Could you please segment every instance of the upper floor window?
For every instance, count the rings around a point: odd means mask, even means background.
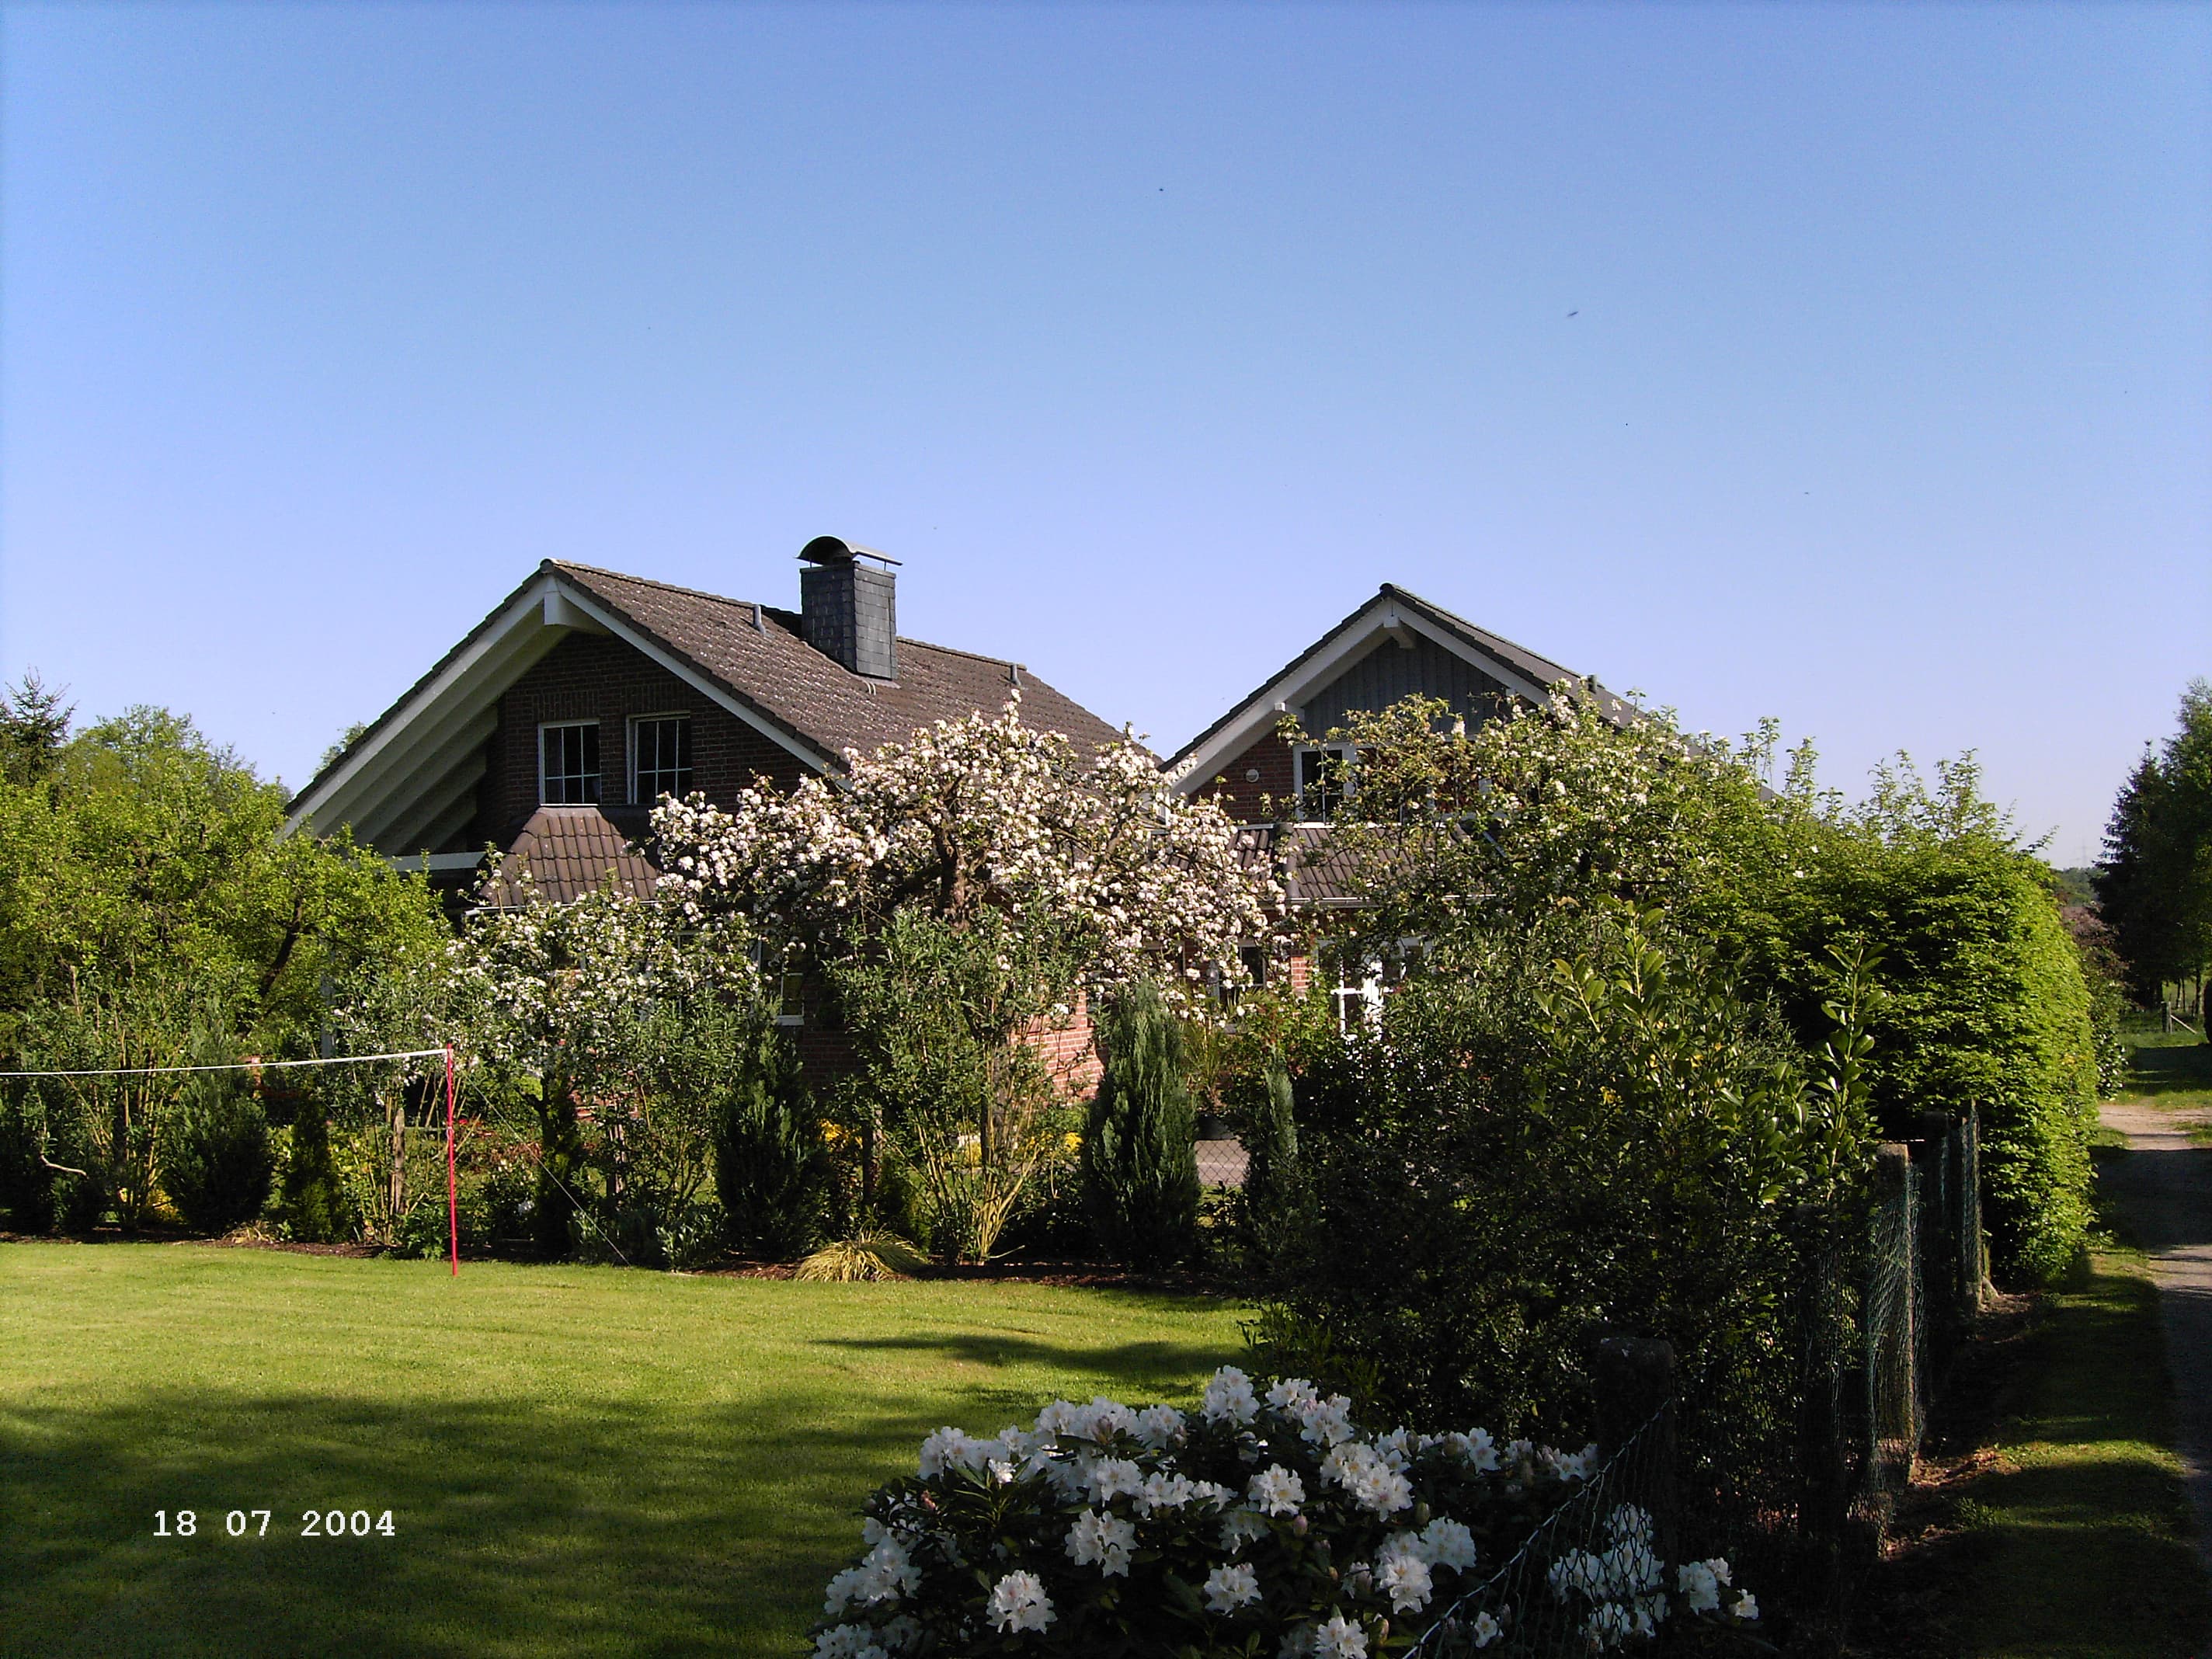
[[[598,723],[573,722],[540,726],[540,801],[546,804],[595,804],[600,800],[600,764]]]
[[[631,801],[643,805],[653,803],[665,794],[681,799],[693,790],[691,719],[686,714],[659,714],[635,718],[631,725]]]
[[[1353,774],[1356,750],[1350,744],[1299,745],[1294,751],[1295,782],[1302,822],[1323,822],[1337,816],[1353,791]]]

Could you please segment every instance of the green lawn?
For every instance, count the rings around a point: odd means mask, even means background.
[[[1991,1659],[2179,1659],[2201,1653],[2212,1622],[2212,1596],[2197,1559],[2172,1440],[2172,1401],[2154,1289],[2136,1254],[2102,1252],[2083,1283],[2050,1297],[2029,1357],[2014,1377],[1988,1466],[1952,1490],[1964,1568],[1948,1618],[1951,1651]]]
[[[799,1655],[827,1576],[858,1543],[857,1506],[877,1482],[910,1467],[921,1437],[943,1422],[990,1432],[1055,1395],[1181,1400],[1238,1346],[1235,1310],[1216,1303],[1093,1290],[948,1283],[848,1285],[672,1276],[608,1269],[467,1264],[455,1283],[441,1264],[350,1260],[194,1245],[0,1244],[0,1655]],[[397,1537],[331,1541],[298,1536],[307,1509],[392,1511]],[[226,1536],[227,1511],[273,1510],[266,1537]],[[197,1510],[196,1538],[156,1538],[155,1511]]]

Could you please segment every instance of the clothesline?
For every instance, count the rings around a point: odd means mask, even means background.
[[[350,1055],[294,1060],[245,1061],[224,1064],[66,1070],[0,1072],[0,1079],[21,1079],[49,1078],[111,1077],[239,1071],[258,1071],[283,1068],[344,1065],[384,1060],[446,1056],[449,1049],[441,1048],[365,1055]]]

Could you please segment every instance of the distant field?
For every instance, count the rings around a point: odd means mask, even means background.
[[[348,1260],[193,1245],[0,1244],[0,1655],[372,1656],[800,1655],[827,1577],[858,1542],[857,1505],[877,1482],[910,1467],[921,1437],[943,1422],[990,1432],[1055,1395],[1181,1400],[1238,1346],[1235,1310],[1214,1303],[1095,1290],[975,1284],[834,1285],[672,1276],[611,1269],[467,1264],[453,1283],[441,1264]],[[307,1510],[392,1513],[396,1538],[300,1537]],[[156,1511],[196,1510],[197,1536],[156,1538]],[[227,1536],[228,1511],[271,1510],[267,1535]]]

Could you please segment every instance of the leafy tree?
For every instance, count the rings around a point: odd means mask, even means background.
[[[890,1151],[910,1174],[931,1247],[955,1259],[988,1260],[1030,1179],[1059,1153],[1060,1094],[1036,1048],[1015,1038],[1042,1024],[1065,1022],[1068,967],[1065,945],[1050,927],[983,914],[963,927],[916,905],[894,910],[866,950],[836,957],[827,975],[859,1065],[839,1096],[846,1127],[860,1149],[864,1210],[882,1209],[881,1151]]]
[[[1088,1113],[1080,1158],[1085,1196],[1095,1237],[1112,1257],[1142,1268],[1169,1265],[1186,1256],[1194,1243],[1200,1188],[1195,1159],[1195,1120],[1184,1071],[1184,1048],[1180,1024],[1155,987],[1142,981],[1122,988],[1107,1006],[1098,1035],[1103,1070]]]
[[[2039,863],[1983,796],[1973,757],[1937,764],[1932,785],[1905,758],[1876,769],[1867,799],[1856,805],[1815,787],[1811,749],[1797,750],[1781,790],[1765,787],[1775,757],[1771,726],[1738,747],[1680,731],[1663,712],[1615,721],[1589,702],[1563,696],[1464,734],[1449,726],[1441,705],[1413,699],[1329,734],[1358,748],[1360,817],[1331,829],[1332,848],[1351,868],[1367,908],[1349,917],[1350,949],[1380,956],[1409,936],[1427,941],[1437,959],[1413,976],[1557,914],[1615,902],[1664,906],[1670,932],[1709,949],[1753,1001],[1771,1000],[1808,1056],[1825,1041],[1844,963],[1880,952],[1882,996],[1868,1012],[1868,1084],[1876,1116],[1893,1133],[1914,1133],[1920,1109],[1981,1110],[1997,1267],[2008,1278],[2039,1279],[2064,1268],[2084,1238],[2096,1053],[2086,983]]]
[[[266,1054],[305,1052],[325,1018],[325,981],[386,957],[402,944],[441,937],[447,925],[426,885],[341,836],[283,836],[285,795],[179,715],[143,707],[85,728],[48,754],[35,781],[0,780],[0,1053],[13,1052],[29,1014],[71,995],[71,983],[96,981],[114,994],[141,978],[218,994],[232,1010],[240,1045]]]
[[[2200,982],[2212,959],[2212,681],[2193,680],[2182,696],[2178,728],[2160,752],[2146,752],[2117,799],[2106,836],[2105,854],[2094,878],[2100,909],[2128,965],[2130,988],[2141,1004],[2160,1001],[2166,984],[2194,977]]]

